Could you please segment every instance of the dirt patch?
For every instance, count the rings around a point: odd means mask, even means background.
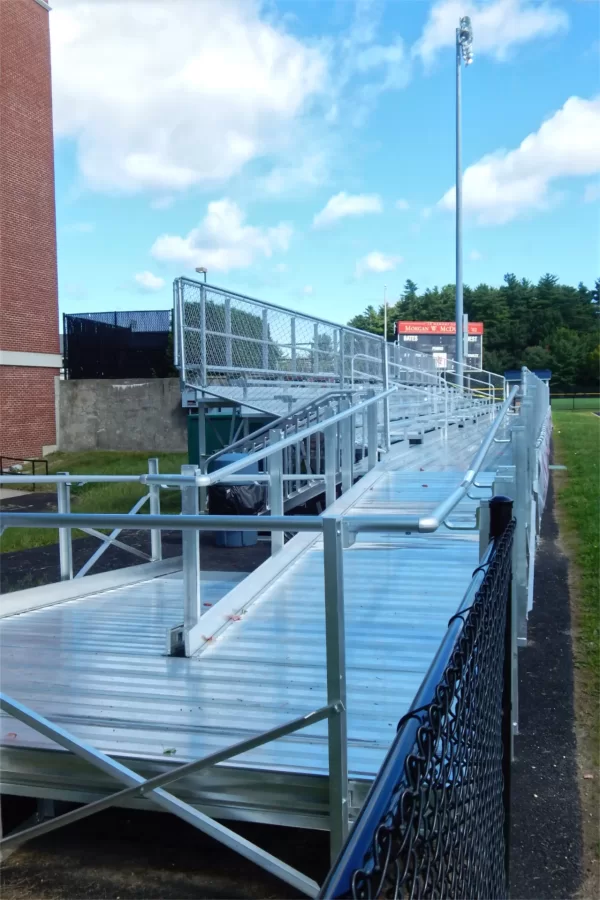
[[[45,836],[15,852],[0,869],[2,900],[34,898],[41,900],[70,900],[74,898],[129,900],[164,900],[223,898],[294,898],[302,896],[296,890],[174,817],[161,813],[121,810],[109,810],[74,825]],[[328,868],[328,834],[255,825],[232,826],[244,836],[317,881],[321,883]],[[13,798],[13,803],[23,803]]]

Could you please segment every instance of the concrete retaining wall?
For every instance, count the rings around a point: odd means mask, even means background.
[[[69,451],[104,450],[161,451],[183,452],[187,450],[186,412],[181,406],[180,384],[177,378],[145,380],[125,379],[120,380],[96,379],[57,381],[58,450]]]

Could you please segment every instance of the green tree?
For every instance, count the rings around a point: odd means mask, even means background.
[[[553,386],[564,390],[578,387],[591,389],[599,383],[600,280],[590,291],[582,282],[577,287],[561,284],[555,275],[547,273],[534,283],[508,272],[500,286],[480,284],[474,288],[464,285],[464,308],[471,321],[481,321],[484,325],[484,367],[498,372],[526,365],[530,368],[550,368],[553,372]],[[452,321],[455,313],[455,288],[452,284],[425,290],[420,295],[416,284],[407,278],[400,299],[389,307],[388,337],[392,337],[395,320]],[[365,312],[351,320],[350,324],[374,334],[383,334],[383,308],[370,305]]]

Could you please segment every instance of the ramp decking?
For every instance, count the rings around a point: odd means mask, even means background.
[[[326,704],[322,536],[304,534],[292,539],[281,553],[252,574],[255,584],[263,580],[246,612],[224,622],[224,629],[192,659],[164,656],[166,630],[182,618],[181,576],[174,574],[14,615],[0,621],[2,688],[6,693],[109,754],[125,761],[144,776],[198,758]],[[398,720],[408,708],[470,580],[479,557],[479,533],[442,528],[430,535],[364,534],[344,554],[349,763],[351,812],[356,813],[395,733]],[[327,723],[322,722],[173,785],[173,792],[215,816],[327,828]],[[401,445],[334,504],[335,511],[360,514],[426,513],[458,485],[490,422],[486,416],[475,424],[428,434],[421,446]],[[110,779],[61,750],[35,732],[4,715],[0,717],[0,737],[3,753],[2,791],[83,801],[94,799],[115,788]],[[203,603],[214,605],[230,591],[240,576],[208,577],[203,583]],[[450,517],[451,524],[466,526],[473,522],[482,488],[475,488]],[[476,482],[489,485],[501,454],[492,452]]]

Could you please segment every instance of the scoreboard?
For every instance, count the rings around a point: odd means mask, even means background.
[[[396,321],[396,340],[400,345],[418,352],[433,355],[436,367],[450,372],[454,371],[453,361],[456,354],[456,322]],[[478,369],[482,368],[483,323],[468,322],[468,349],[463,359],[466,363]]]

